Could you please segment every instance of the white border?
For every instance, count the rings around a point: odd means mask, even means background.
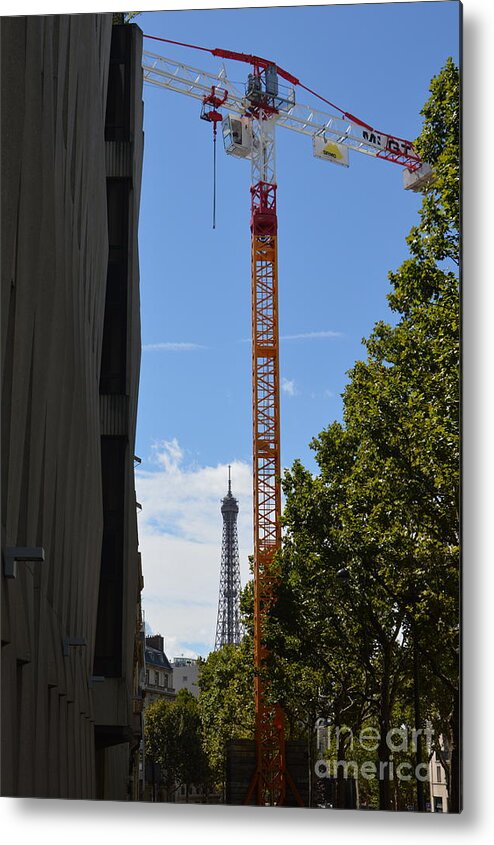
[[[461,816],[316,811],[135,804],[17,799],[1,799],[0,808],[2,832],[7,843],[9,835],[24,840],[79,843],[107,838],[116,843],[150,841],[155,835],[162,841],[182,843],[190,837],[200,843],[213,841],[241,845],[255,841],[294,843],[358,842],[367,845],[384,841],[399,843],[457,842],[467,837],[479,844],[493,839],[488,827],[493,815],[491,760],[493,756],[490,723],[492,716],[494,660],[490,646],[494,600],[491,526],[493,522],[491,487],[494,468],[492,458],[493,426],[489,400],[493,391],[492,342],[494,331],[494,274],[489,271],[493,263],[494,218],[491,156],[493,71],[490,60],[494,42],[492,4],[483,0],[464,0],[464,203],[463,322],[464,350],[463,381],[464,451],[463,455],[464,503],[463,568],[464,580],[464,803],[466,808]],[[41,2],[3,2],[1,15],[120,11],[120,3]],[[193,9],[305,5],[297,2],[202,2],[137,3],[131,3],[133,10]]]

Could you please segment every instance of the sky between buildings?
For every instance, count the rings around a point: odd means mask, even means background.
[[[218,140],[216,229],[212,230],[212,126],[199,119],[199,101],[145,84],[145,149],[139,234],[143,349],[136,453],[142,458],[135,482],[140,503],[139,530],[145,582],[143,602],[148,629],[164,635],[167,656],[206,654],[213,648],[217,610],[222,523],[219,503],[227,488],[227,464],[232,464],[232,490],[239,500],[239,530],[242,583],[249,577],[248,556],[252,549],[250,285],[250,163],[227,156]],[[354,362],[366,355],[361,343],[378,319],[394,320],[385,300],[390,288],[387,275],[407,257],[406,235],[416,222],[421,197],[402,189],[402,169],[396,165],[351,152],[348,170],[313,158],[311,139],[280,127],[277,133],[277,152],[282,464],[289,467],[296,457],[316,472],[310,440],[342,413],[341,395]],[[136,21],[144,33],[212,48],[217,47],[268,57],[329,100],[381,130],[413,141],[421,130],[421,109],[428,97],[430,81],[450,56],[459,61],[459,4],[453,1],[142,13]],[[209,54],[143,39],[144,48],[216,74],[222,62]],[[250,66],[226,61],[227,76],[242,87]],[[332,112],[298,87],[297,101]]]

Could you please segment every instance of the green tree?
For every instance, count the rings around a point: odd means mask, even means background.
[[[441,725],[452,750],[450,769],[450,810],[459,811],[459,786],[459,430],[459,289],[457,271],[459,260],[459,74],[451,58],[431,84],[431,96],[423,109],[424,127],[416,145],[422,157],[433,166],[435,180],[423,200],[419,225],[413,228],[407,240],[412,256],[389,278],[394,289],[388,298],[392,310],[401,316],[394,328],[379,322],[367,343],[368,361],[355,366],[345,398],[345,423],[362,437],[360,451],[374,448],[377,473],[373,477],[390,478],[392,485],[384,484],[376,507],[366,510],[366,524],[378,538],[374,558],[380,561],[379,576],[391,597],[405,610],[408,629],[413,633],[424,673],[436,701],[424,701],[425,709],[448,715]]]
[[[252,639],[246,635],[239,645],[226,645],[216,651],[211,652],[207,658],[200,661],[199,688],[199,707],[204,739],[204,746],[212,773],[218,786],[224,784],[226,744],[230,739],[253,738],[254,718]]]
[[[399,703],[403,711],[420,682],[422,719],[429,716],[448,739],[452,751],[450,765],[450,811],[459,810],[459,566],[458,510],[459,488],[459,296],[457,270],[459,255],[459,74],[450,59],[431,85],[431,95],[423,110],[424,126],[416,145],[423,158],[432,165],[435,178],[423,200],[419,221],[407,239],[411,255],[390,278],[389,305],[398,318],[393,326],[380,321],[366,342],[367,359],[354,364],[344,396],[343,424],[331,423],[312,443],[321,473],[314,479],[297,461],[283,481],[287,502],[284,515],[285,533],[282,555],[283,576],[271,629],[272,668],[281,691],[288,684],[296,697],[294,678],[307,666],[315,680],[324,673],[323,696],[333,717],[347,692],[353,704],[346,712],[356,725],[369,711],[377,713],[382,733]],[[390,791],[381,785],[381,807],[389,807]],[[421,659],[413,672],[414,649]],[[388,752],[383,744],[381,758]]]
[[[189,798],[190,786],[193,785],[206,791],[211,781],[211,773],[204,745],[203,731],[198,701],[188,690],[182,689],[174,700],[159,699],[151,704],[145,715],[145,748],[147,757],[152,761],[159,764],[166,791],[167,800],[171,799],[179,786],[185,785],[187,803]]]
[[[337,727],[349,726],[350,734],[339,733],[338,760],[345,760],[351,734],[357,734],[365,721],[372,717],[380,732],[379,760],[387,762],[389,753],[384,739],[391,725],[391,715],[400,684],[406,645],[399,637],[403,624],[403,611],[389,601],[385,591],[376,584],[370,567],[358,569],[358,582],[354,571],[350,582],[339,577],[357,553],[350,543],[345,524],[347,500],[342,497],[347,474],[352,468],[350,441],[344,436],[334,441],[331,453],[333,468],[330,481],[323,475],[315,479],[298,461],[285,477],[284,488],[287,500],[284,516],[286,531],[282,557],[283,570],[276,608],[271,618],[271,670],[289,720],[298,709],[309,714],[311,723],[322,716]],[[380,806],[386,810],[390,804],[389,782],[383,779],[380,783]],[[338,805],[342,807],[346,790],[339,771]]]
[[[160,778],[165,788],[166,800],[172,800],[179,781],[179,760],[180,756],[176,712],[172,702],[165,699],[157,699],[145,711],[144,733],[146,758],[153,763],[153,798],[155,799],[155,790],[156,766],[159,766]]]

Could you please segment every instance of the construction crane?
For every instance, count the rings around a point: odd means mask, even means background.
[[[300,80],[271,61],[256,56],[216,48],[211,49],[146,35],[154,40],[211,53],[216,57],[250,64],[250,70],[244,91],[228,80],[224,67],[215,75],[148,51],[143,52],[144,82],[196,98],[201,104],[201,118],[212,123],[215,157],[217,126],[221,124],[224,147],[228,154],[251,161],[251,222],[252,373],[254,566],[254,639],[256,768],[245,798],[246,805],[254,800],[259,805],[283,805],[289,788],[298,803],[302,802],[286,766],[283,708],[273,702],[265,676],[267,653],[264,636],[267,617],[273,605],[277,580],[276,555],[281,546],[281,479],[280,446],[279,357],[275,128],[279,126],[311,137],[315,157],[348,167],[350,150],[399,164],[404,168],[404,187],[415,191],[423,189],[433,177],[430,167],[422,161],[410,141],[379,131],[303,85]],[[336,110],[337,114],[330,114],[295,102],[295,87],[302,88]],[[215,219],[215,207],[213,199],[213,227]]]

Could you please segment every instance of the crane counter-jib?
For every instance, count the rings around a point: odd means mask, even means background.
[[[143,77],[145,82],[196,98],[201,100],[211,92],[212,86],[220,86],[228,91],[228,101],[226,105],[229,109],[237,110],[241,114],[245,111],[244,94],[238,91],[234,83],[227,79],[224,67],[216,75],[143,50],[142,64],[143,68]]]

